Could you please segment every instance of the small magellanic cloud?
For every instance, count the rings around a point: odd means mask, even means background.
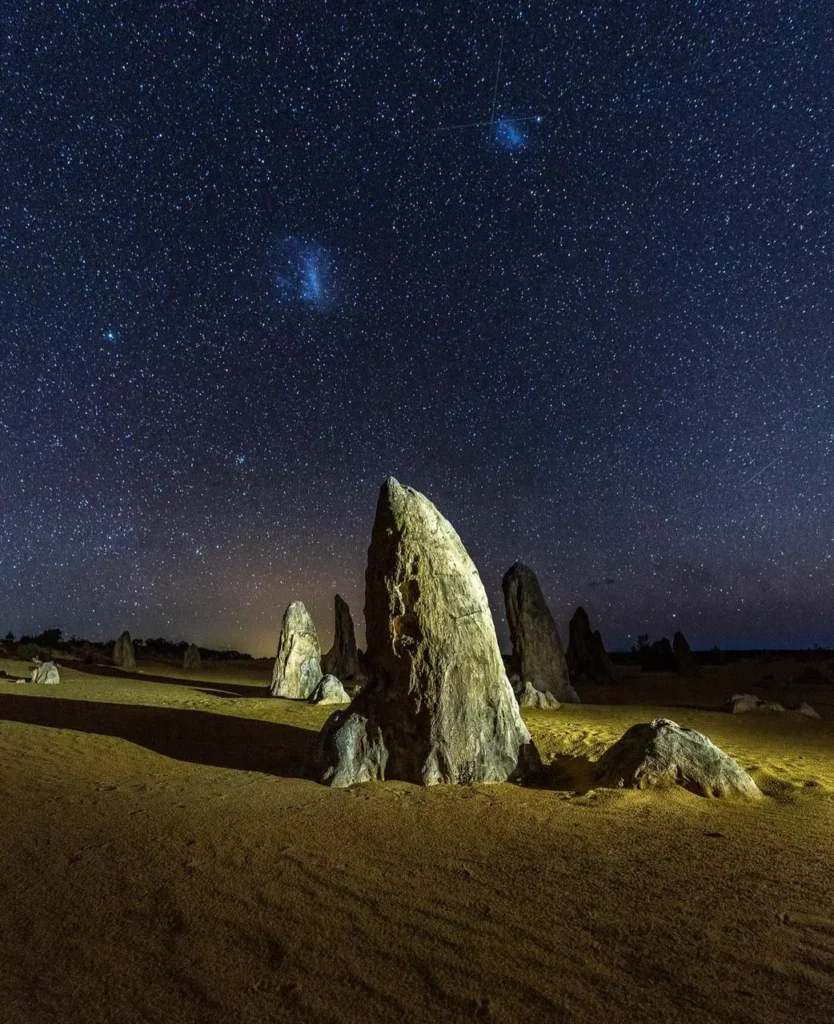
[[[527,141],[527,135],[521,123],[510,119],[499,119],[495,125],[495,141],[503,148],[510,151],[515,151],[525,148]]]

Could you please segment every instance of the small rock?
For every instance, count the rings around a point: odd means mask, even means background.
[[[782,705],[775,702],[766,701],[756,695],[748,694],[734,694],[726,703],[733,714],[763,711],[784,712],[786,709]]]
[[[30,682],[38,684],[49,685],[57,685],[60,681],[60,676],[58,668],[55,663],[50,660],[39,665],[32,670]]]
[[[310,697],[309,702],[313,704],[349,704],[351,699],[345,690],[340,680],[331,673],[322,677]]]
[[[542,709],[546,708],[555,710],[561,708],[561,703],[550,693],[541,691],[537,689],[528,681],[526,681],[517,695],[519,706],[524,707],[530,707]]]
[[[634,725],[599,759],[596,772],[596,785],[614,788],[665,788],[677,785],[704,796],[758,799],[761,793],[752,778],[728,755],[697,731],[681,727],[671,720],[660,718],[651,722]]]
[[[806,702],[801,702],[796,709],[797,712],[813,719],[821,720],[821,716],[819,714],[811,705]]]

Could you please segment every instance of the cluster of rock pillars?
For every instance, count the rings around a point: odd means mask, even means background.
[[[291,603],[284,615],[269,695],[319,703],[349,704],[332,713],[318,736],[311,770],[325,784],[342,787],[391,777],[424,785],[503,782],[528,778],[543,771],[538,752],[520,713],[520,706],[554,708],[579,699],[570,681],[613,682],[612,667],[598,631],[592,631],[586,612],[580,607],[572,618],[566,653],[534,572],[522,564],[512,565],[502,582],[513,652],[507,666],[502,659],[486,594],[476,568],[452,526],[425,496],[389,477],[381,487],[368,555],[365,593],[366,651],[358,651],[349,606],[337,595],[335,639],[332,648],[322,657],[314,623],[301,601]],[[705,795],[757,798],[761,795],[751,777],[706,737],[664,718],[630,728],[597,762],[599,785],[641,788],[679,784]],[[693,665],[690,651],[675,639],[679,663]]]
[[[390,778],[426,785],[488,783],[527,779],[543,772],[540,756],[520,713],[520,707],[553,708],[580,700],[571,682],[611,683],[615,677],[599,631],[592,631],[586,610],[578,608],[570,623],[566,653],[534,572],[518,562],[504,574],[502,585],[513,652],[504,664],[483,584],[456,531],[425,496],[390,477],[381,487],[368,555],[365,592],[366,652],[358,651],[349,606],[338,594],[335,599],[335,636],[332,648],[323,656],[313,621],[301,600],[291,603],[284,614],[269,696],[342,706],[325,722],[316,742],[311,773],[326,784],[339,787]],[[756,799],[762,796],[751,776],[705,736],[664,718],[631,727],[597,762],[596,781],[600,786],[642,788],[680,785],[703,795]],[[684,635],[677,633],[672,646],[666,639],[648,648],[651,666],[697,675],[699,671]],[[114,644],[113,663],[126,670],[136,669],[131,636],[125,631]],[[31,682],[58,683],[58,669],[52,662],[36,667]],[[193,644],[184,652],[184,670],[200,668],[200,650]],[[736,694],[732,711],[750,711],[758,698]]]

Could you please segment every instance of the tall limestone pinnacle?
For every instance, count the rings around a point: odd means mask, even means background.
[[[568,669],[564,651],[553,617],[542,593],[537,577],[531,569],[519,562],[510,567],[504,575],[502,582],[508,624],[513,647],[513,655],[518,664],[522,682],[529,682],[537,689],[550,694],[561,702],[578,702],[578,696],[569,681]]]
[[[335,677],[342,681],[353,679],[359,674],[358,655],[353,621],[348,604],[337,594],[335,598],[335,628],[333,646],[322,658],[322,671]]]
[[[311,696],[322,676],[320,664],[320,645],[312,619],[301,601],[295,601],[288,606],[284,613],[276,658],[269,692],[269,696],[307,699]]]
[[[368,556],[365,607],[369,682],[349,707],[332,715],[321,732],[316,766],[322,780],[337,787],[388,777],[429,785],[437,783],[499,782],[522,775],[538,766],[538,758],[503,667],[486,593],[476,569],[454,529],[425,496],[389,477],[381,487]]]

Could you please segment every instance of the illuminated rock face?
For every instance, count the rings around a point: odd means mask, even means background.
[[[301,600],[290,604],[284,613],[276,660],[274,665],[271,685],[269,689],[270,696],[300,699],[308,699],[321,679],[320,646],[312,619]]]
[[[551,694],[560,702],[578,702],[579,698],[569,681],[568,668],[562,644],[553,618],[544,598],[536,575],[525,565],[516,562],[505,574],[502,581],[508,625],[513,646],[513,657],[518,665],[520,678],[531,683],[537,689]]]
[[[752,778],[732,758],[717,747],[703,734],[680,726],[671,720],[660,718],[652,722],[634,725],[611,747],[603,754],[597,765],[596,784],[601,787],[646,789],[651,788],[666,788],[677,785],[704,796],[758,799],[761,793]]]
[[[183,658],[183,666],[184,670],[189,671],[198,670],[201,666],[201,657],[197,645],[191,644],[185,650]]]
[[[114,646],[113,655],[113,661],[116,666],[126,670],[134,670],[136,666],[134,647],[129,632],[125,630],[116,641]]]
[[[330,673],[322,677],[310,697],[310,703],[325,705],[334,704],[349,704],[351,699],[346,692],[340,680]]]
[[[592,631],[587,613],[584,608],[578,606],[569,624],[569,641],[566,658],[570,678],[576,681],[583,679],[593,683],[610,684],[616,682],[611,662],[608,657],[599,631]]]
[[[325,674],[331,674],[343,681],[355,678],[359,673],[358,656],[353,622],[348,604],[337,594],[335,598],[335,630],[333,646],[322,658],[322,669]]]
[[[423,495],[389,478],[381,488],[366,569],[367,684],[348,709],[334,713],[321,732],[317,760],[318,775],[328,784],[338,786],[390,777],[427,785],[442,783],[499,782],[521,776],[538,765],[538,758],[505,673],[484,588],[475,567],[451,525]]]
[[[37,684],[50,685],[57,685],[60,681],[60,677],[58,668],[54,662],[49,661],[43,663],[32,670],[30,682]]]

